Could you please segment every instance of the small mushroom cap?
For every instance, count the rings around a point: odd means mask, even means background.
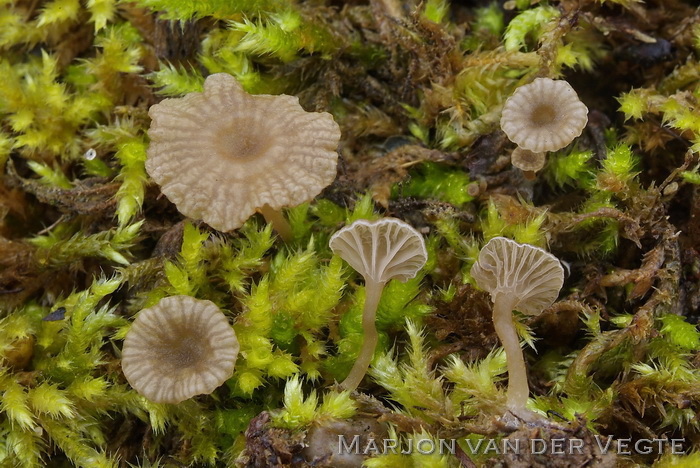
[[[259,209],[266,205],[276,210],[310,201],[335,179],[340,130],[330,113],[305,112],[295,96],[251,95],[244,91],[236,79],[225,73],[212,74],[205,80],[203,93],[195,92],[178,99],[166,99],[150,108],[151,125],[148,133],[151,141],[147,153],[146,169],[170,201],[176,205],[179,211],[190,218],[201,219],[218,230],[227,231],[238,228]]]
[[[199,394],[209,394],[231,377],[239,350],[239,344],[234,331],[226,317],[213,302],[205,300],[199,300],[189,296],[173,296],[162,299],[157,305],[142,310],[134,321],[124,340],[122,355],[122,369],[129,383],[137,392],[156,403],[178,403]]]
[[[575,90],[565,80],[554,80],[547,78],[538,78],[531,83],[520,87],[506,101],[502,112],[501,127],[509,139],[522,148],[535,152],[556,151],[566,146],[582,133],[588,121],[588,109],[579,99]]]
[[[358,220],[335,233],[330,240],[330,248],[348,263],[366,279],[370,279],[378,283],[385,283],[392,279],[396,279],[402,282],[414,277],[427,261],[427,252],[424,240],[420,233],[407,223],[395,218],[384,218],[376,221]]]
[[[540,248],[525,244],[520,244],[512,240],[502,237],[494,237],[481,249],[477,262],[472,266],[471,274],[480,288],[489,292],[493,298],[498,294],[506,294],[510,296],[515,296],[519,299],[513,309],[529,315],[538,315],[555,301],[563,284],[564,272],[560,262],[556,257]]]
[[[529,171],[536,172],[542,169],[546,162],[546,156],[545,152],[537,153],[518,147],[512,152],[511,159],[512,165],[524,171]]]

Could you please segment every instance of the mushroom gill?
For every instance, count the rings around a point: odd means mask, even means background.
[[[199,394],[208,394],[212,392],[232,375],[239,349],[239,344],[234,331],[226,317],[213,302],[205,300],[199,300],[189,296],[171,296],[163,299],[157,304],[140,312],[125,337],[122,352],[122,369],[128,381],[137,392],[156,403],[178,403]]]
[[[362,380],[371,362],[378,340],[378,335],[375,322],[376,315],[383,289],[387,282],[394,279],[404,283],[414,277],[427,261],[427,252],[424,239],[415,228],[396,218],[384,218],[376,221],[358,220],[336,232],[328,242],[331,250],[352,266],[365,280],[365,301],[363,310],[362,325],[364,334],[362,347],[357,359],[348,375],[341,385],[345,389],[354,390]]]
[[[162,191],[177,207],[179,211],[190,218],[201,219],[218,230],[227,231],[238,228],[257,211],[262,212],[281,234],[287,235],[288,226],[279,226],[286,221],[273,213],[284,207],[297,205],[311,200],[335,179],[340,129],[329,113],[305,112],[295,96],[253,95],[247,94],[233,76],[219,72],[206,78],[203,93],[195,92],[178,99],[167,99],[151,107],[149,112],[152,122],[148,133],[151,140],[146,165],[147,172],[160,186]]]
[[[532,419],[536,416],[526,408],[529,392],[525,362],[511,311],[516,310],[529,315],[538,315],[555,301],[563,284],[564,274],[561,264],[556,257],[540,248],[525,244],[521,244],[503,237],[494,237],[481,250],[477,260],[471,268],[471,275],[480,288],[489,292],[493,303],[493,320],[495,330],[506,352],[508,373],[507,407],[514,414],[525,420]]]

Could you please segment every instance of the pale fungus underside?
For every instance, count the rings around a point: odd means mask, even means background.
[[[471,275],[476,281],[478,286],[490,293],[493,304],[493,315],[494,327],[507,354],[508,377],[507,406],[512,413],[524,419],[530,419],[534,416],[526,410],[529,388],[525,364],[517,332],[514,325],[512,314],[513,309],[529,315],[538,315],[555,301],[563,284],[564,272],[559,260],[549,253],[539,248],[525,244],[519,244],[507,238],[494,237],[481,249],[477,262],[472,266]]]
[[[385,218],[375,221],[359,220],[335,233],[331,238],[329,244],[334,253],[342,258],[365,278],[365,300],[362,319],[363,337],[363,344],[359,355],[349,374],[340,386],[346,389],[353,390],[358,386],[366,373],[374,353],[378,338],[375,321],[377,309],[384,287],[389,280],[394,279],[403,282],[414,277],[427,261],[427,253],[423,237],[411,226],[404,222],[394,218]]]
[[[238,339],[225,316],[211,301],[195,299],[189,296],[172,296],[163,299],[157,304],[140,312],[125,338],[122,353],[122,369],[131,386],[148,399],[157,403],[178,403],[196,395],[211,393],[226,380],[231,377],[239,350]]]
[[[218,230],[229,231],[238,228],[258,210],[269,216],[271,211],[298,205],[311,200],[335,179],[340,130],[330,113],[305,112],[296,96],[251,95],[246,93],[235,78],[225,72],[207,76],[202,93],[195,92],[178,99],[166,99],[150,108],[151,125],[148,133],[150,138],[146,168],[149,174],[160,186],[162,191],[177,207],[180,212],[193,219],[200,219]]]

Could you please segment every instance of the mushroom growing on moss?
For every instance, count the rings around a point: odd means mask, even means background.
[[[533,173],[541,170],[544,166],[546,161],[546,157],[545,153],[537,153],[518,147],[512,152],[511,159],[512,165],[527,173]]]
[[[506,352],[508,375],[507,406],[512,413],[524,419],[531,419],[531,414],[526,408],[529,391],[525,363],[518,336],[513,320],[512,311],[516,310],[529,315],[538,315],[555,301],[563,284],[564,272],[560,262],[555,256],[539,248],[525,244],[520,244],[504,237],[494,237],[481,249],[476,263],[472,266],[471,275],[479,287],[489,292],[493,303],[493,318],[495,330]]]
[[[239,344],[234,331],[226,317],[215,304],[206,300],[199,300],[189,296],[173,296],[162,299],[157,305],[141,311],[125,337],[122,352],[122,369],[132,387],[148,399],[157,403],[178,403],[199,394],[209,394],[231,377],[239,350]]]
[[[330,240],[330,248],[365,278],[365,300],[362,319],[362,325],[364,334],[362,347],[360,353],[349,374],[340,386],[346,389],[352,390],[357,387],[366,373],[374,353],[378,339],[375,321],[377,311],[383,288],[389,280],[394,279],[404,282],[414,277],[427,261],[427,253],[423,237],[411,226],[400,220],[393,218],[384,218],[376,221],[358,220],[334,234]]]
[[[515,166],[527,171],[538,171],[545,163],[545,152],[556,151],[566,146],[582,133],[588,121],[588,109],[580,100],[575,90],[565,80],[554,80],[547,78],[537,78],[531,83],[520,87],[505,102],[500,123],[502,129],[510,140],[517,144],[521,153],[513,153],[512,159]],[[531,158],[525,158],[528,154],[522,150],[530,151]],[[539,168],[523,169],[522,165]]]
[[[207,76],[202,93],[196,92],[177,99],[166,99],[150,108],[151,125],[148,134],[151,140],[147,154],[146,168],[149,174],[160,186],[162,191],[177,207],[179,211],[190,218],[201,219],[218,230],[229,231],[240,227],[256,211],[261,212],[283,238],[290,239],[291,233],[289,225],[280,212],[283,207],[294,206],[311,200],[335,179],[340,128],[329,113],[307,112],[300,106],[297,96],[251,95],[246,93],[235,78],[223,72]]]

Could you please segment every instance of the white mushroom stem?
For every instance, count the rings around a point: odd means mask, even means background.
[[[507,406],[516,415],[526,413],[526,406],[529,394],[529,389],[523,353],[520,347],[519,338],[514,324],[512,312],[519,299],[515,296],[503,293],[495,294],[493,309],[493,319],[495,330],[501,342],[506,354],[508,375]]]
[[[281,211],[275,209],[266,204],[258,210],[263,216],[268,224],[271,224],[273,228],[284,242],[289,242],[293,239],[293,235],[291,225],[285,218]]]
[[[347,390],[353,390],[357,388],[362,380],[368,369],[374,354],[378,340],[378,335],[375,322],[377,309],[385,283],[370,281],[366,281],[365,290],[365,299],[362,318],[363,336],[363,343],[359,355],[346,379],[342,382],[341,387]]]

